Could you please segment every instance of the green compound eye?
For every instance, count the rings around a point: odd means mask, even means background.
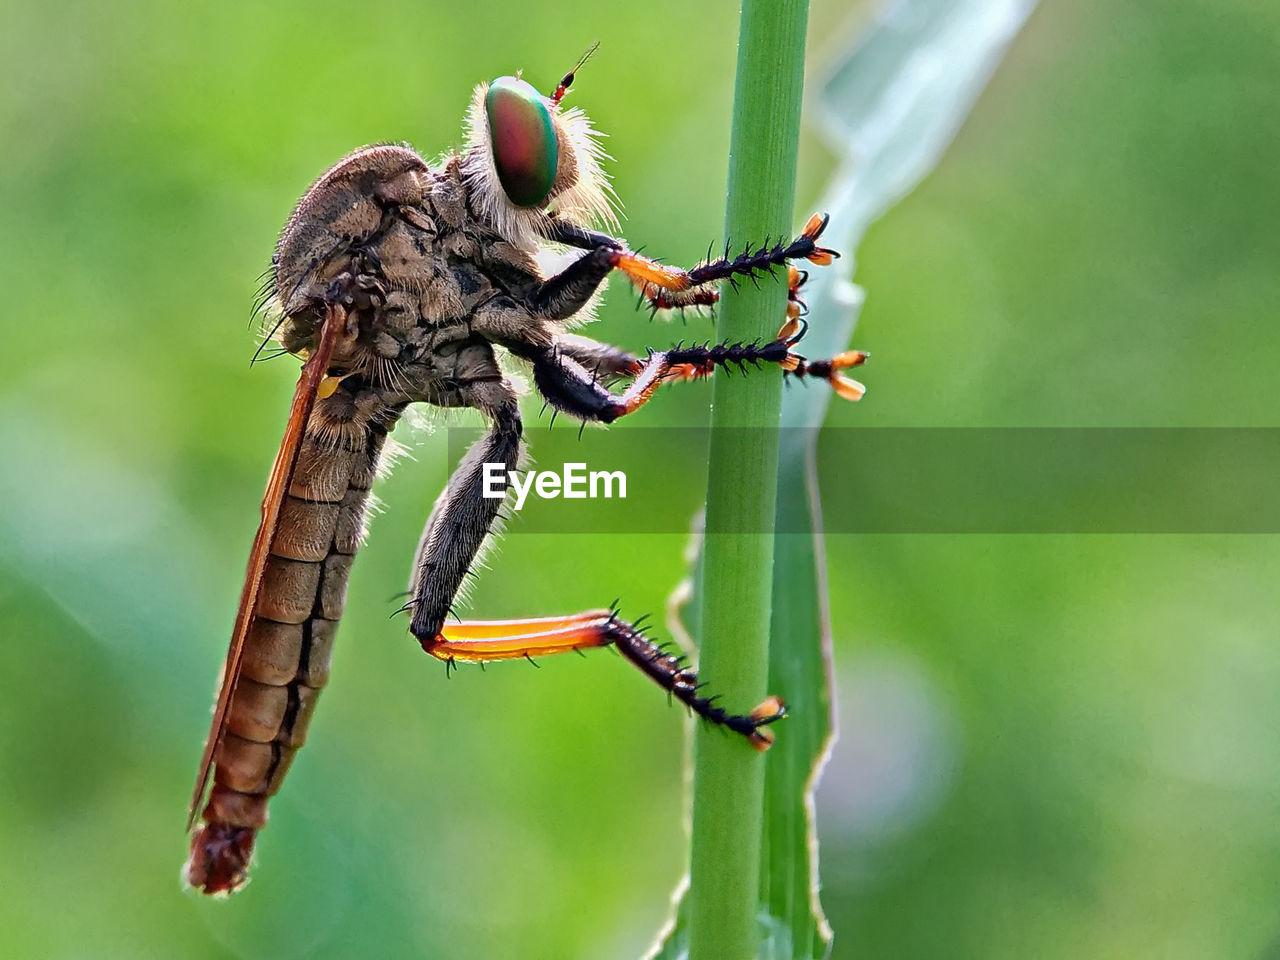
[[[485,99],[491,145],[500,183],[513,204],[523,207],[536,207],[544,203],[551,190],[558,166],[558,144],[550,112],[543,97],[528,82],[509,76],[499,78],[491,84]]]

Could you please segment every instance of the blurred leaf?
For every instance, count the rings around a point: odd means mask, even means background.
[[[839,169],[820,206],[832,215],[824,240],[850,260],[867,227],[920,182],[942,156],[1007,47],[1036,3],[1032,0],[908,0],[884,5],[836,64],[817,97],[818,127],[839,159]],[[834,735],[827,584],[814,443],[830,397],[826,389],[791,389],[784,401],[775,529],[812,531],[775,537],[769,689],[782,695],[793,708],[766,764],[764,840],[761,879],[761,959],[826,958],[833,937],[817,898],[817,847],[814,835],[812,793]],[[809,356],[829,356],[844,349],[852,337],[862,294],[837,270],[816,271],[804,292],[815,321],[803,347]],[[679,903],[672,927],[652,958],[674,960],[687,954],[684,902]]]

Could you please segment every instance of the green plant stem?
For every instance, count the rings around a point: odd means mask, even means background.
[[[778,437],[782,385],[780,377],[720,377],[714,383],[700,631],[700,673],[734,710],[749,709],[766,696]],[[744,0],[741,12],[726,214],[726,233],[733,245],[783,237],[792,227],[808,0]],[[703,725],[695,733],[689,928],[689,960],[752,960],[757,954],[764,758],[740,739]],[[717,338],[734,340],[770,339],[785,318],[786,284],[764,281],[760,287],[725,293],[719,313]]]

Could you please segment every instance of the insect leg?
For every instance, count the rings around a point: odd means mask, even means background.
[[[653,313],[662,310],[683,310],[690,307],[711,306],[720,300],[720,290],[712,285],[694,286],[682,291],[667,290],[647,284],[641,287],[641,293]],[[798,293],[808,278],[808,272],[788,264],[788,295],[787,316],[793,320],[807,312],[807,306]]]
[[[713,304],[718,298],[718,292],[706,286],[722,279],[734,283],[741,279],[754,279],[760,274],[802,259],[818,265],[828,265],[838,255],[835,251],[819,246],[817,242],[830,219],[824,214],[813,214],[798,238],[789,242],[760,247],[753,251],[749,245],[736,257],[725,256],[702,263],[688,270],[663,264],[629,251],[622,242],[606,235],[561,224],[552,240],[591,249],[596,258],[609,260],[612,267],[621,270],[640,290],[656,310]],[[792,287],[796,287],[796,274],[791,274]],[[590,258],[585,257],[574,263],[573,268]]]
[[[596,376],[612,380],[621,377],[634,376],[643,366],[641,359],[624,349],[583,336],[574,334],[563,334],[557,339],[556,346],[560,353],[572,358]]]
[[[468,450],[434,506],[420,541],[410,587],[411,631],[427,649],[439,634],[452,602],[499,513],[504,499],[485,497],[484,463],[503,464],[503,478],[517,467],[522,448],[520,415],[515,391],[506,380],[473,382],[462,388],[466,403],[488,415],[492,423],[489,432]]]
[[[864,363],[868,355],[860,351],[847,351],[829,359],[811,361],[790,350],[803,334],[803,321],[789,318],[776,339],[767,343],[725,343],[674,348],[649,354],[644,360],[636,358],[623,372],[634,377],[629,387],[617,394],[599,382],[599,377],[575,357],[589,358],[590,352],[578,344],[572,351],[552,349],[521,354],[532,361],[535,383],[539,391],[555,408],[582,419],[610,423],[641,408],[664,382],[706,377],[717,367],[743,367],[774,362],[788,374],[802,379],[810,377],[826,380],[843,399],[858,400],[865,391],[863,385],[842,375],[841,371]]]
[[[748,714],[732,714],[715,704],[715,697],[701,696],[696,672],[680,657],[655,644],[640,628],[621,619],[615,610],[601,609],[565,617],[504,621],[464,621],[447,625],[431,644],[423,644],[429,653],[443,660],[480,662],[541,656],[612,645],[655,683],[702,718],[745,736],[757,749],[764,750],[773,742],[773,734],[764,727],[786,715],[785,705],[776,697],[770,697]]]
[[[616,258],[621,255],[619,249],[609,246],[597,246],[571,263],[561,271],[541,283],[529,299],[528,306],[535,315],[553,320],[564,320],[579,312],[587,303],[601,283],[614,267]]]

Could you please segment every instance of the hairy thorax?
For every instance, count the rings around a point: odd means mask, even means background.
[[[331,361],[331,374],[356,375],[391,403],[425,401],[444,406],[459,405],[458,384],[500,378],[490,345],[514,341],[551,343],[557,332],[522,306],[542,279],[533,250],[519,247],[502,237],[476,213],[455,155],[437,172],[407,146],[383,145],[357,151],[323,175],[301,200],[283,231],[274,260],[276,304],[281,316],[277,337],[286,351],[301,355],[313,348],[327,301],[347,306],[347,327]]]

